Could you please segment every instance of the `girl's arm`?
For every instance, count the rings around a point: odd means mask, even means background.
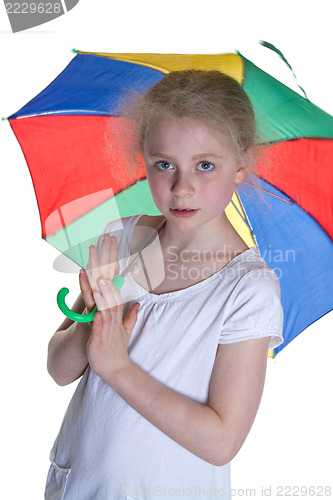
[[[78,379],[84,372],[88,364],[86,346],[91,333],[91,328],[89,324],[85,323],[75,323],[68,319],[66,319],[49,341],[48,350],[47,368],[49,373],[58,385],[64,386]],[[72,309],[76,312],[83,313],[85,306],[81,293]]]
[[[241,448],[250,430],[257,412],[263,391],[270,337],[219,346],[210,385],[208,405],[201,404],[179,394],[160,383],[133,363],[123,370],[117,373],[111,382],[113,387],[123,398],[131,406],[154,425],[176,442],[205,461],[217,466],[228,464]]]
[[[243,443],[252,425],[259,406],[263,390],[270,337],[249,340],[219,346],[211,378],[208,403],[204,405],[183,396],[161,384],[129,359],[127,352],[127,345],[136,320],[138,305],[133,305],[125,321],[121,321],[123,307],[120,295],[112,283],[104,280],[99,280],[100,292],[94,293],[94,297],[99,310],[94,319],[92,334],[87,347],[89,362],[93,370],[131,406],[146,419],[176,442],[205,461],[218,466],[227,464],[236,455]]]
[[[47,367],[50,374],[57,383],[62,386],[67,385],[76,380],[83,374],[88,364],[87,349],[87,343],[91,334],[91,324],[87,323],[78,323],[66,318],[49,342],[48,353]],[[98,256],[96,247],[91,246],[89,252],[90,256],[89,261],[90,266],[89,279],[85,270],[81,268],[79,279],[81,293],[73,306],[72,310],[81,314],[87,309],[88,313],[94,309],[95,303],[92,290],[98,290],[98,278],[103,277],[112,280],[119,271],[119,264],[117,258],[117,239],[107,234],[103,234],[102,243],[100,255]]]
[[[78,379],[84,372],[88,364],[87,352],[86,348],[88,340],[91,334],[91,325],[88,323],[78,323],[66,318],[52,337],[49,342],[47,364],[48,372],[57,383],[62,386],[66,385]],[[80,272],[80,284],[81,292],[71,310],[82,314],[86,307],[89,312],[94,308],[95,304],[88,281],[86,271]]]

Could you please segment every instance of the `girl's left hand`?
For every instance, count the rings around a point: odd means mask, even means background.
[[[136,302],[130,308],[126,317],[123,322],[123,302],[120,293],[110,279],[105,278],[101,272],[96,280],[95,286],[92,290],[94,299],[98,310],[94,317],[93,326],[91,336],[87,344],[87,352],[89,364],[96,374],[112,386],[113,375],[128,366],[131,362],[128,356],[127,348],[132,331],[137,320],[137,315],[140,304]],[[96,264],[96,257],[93,250],[90,260],[95,261],[95,277],[98,272]],[[113,263],[113,267],[117,268],[119,263]]]
[[[124,368],[128,367],[131,362],[128,356],[127,348],[131,334],[137,319],[137,315],[139,307],[139,303],[133,304],[124,320],[122,319],[123,313],[123,303],[120,295],[114,284],[110,280],[100,279],[98,284],[102,293],[95,291],[94,296],[97,307],[100,311],[95,314],[91,336],[88,342],[87,347],[88,361],[93,371],[112,387],[114,375]]]

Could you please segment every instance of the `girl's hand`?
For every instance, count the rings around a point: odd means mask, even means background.
[[[96,290],[93,293],[94,299],[99,310],[94,317],[92,333],[87,345],[87,352],[89,364],[96,374],[112,387],[115,374],[124,368],[128,367],[131,363],[127,350],[130,337],[138,316],[139,302],[132,305],[124,321],[122,320],[123,312],[123,302],[119,292],[111,281],[103,278],[98,279],[98,287],[100,291]]]
[[[99,256],[98,254],[96,246],[92,245],[89,248],[89,281],[91,290],[101,292],[99,285],[99,279],[102,278],[112,281],[117,274],[119,274],[119,264],[117,254],[118,254],[117,245],[117,240],[115,236],[111,236],[108,234],[104,234]]]
[[[100,256],[98,256],[97,248],[93,245],[89,247],[89,280],[87,273],[84,269],[80,270],[79,280],[81,293],[84,300],[88,315],[93,310],[96,304],[93,295],[93,290],[99,290],[98,283],[98,279],[101,277],[112,280],[119,271],[119,264],[117,258],[117,241],[115,237],[112,237],[108,234],[104,234],[102,242]]]
[[[81,292],[86,308],[88,315],[95,307],[95,301],[93,295],[92,290],[89,283],[87,273],[84,269],[80,269],[79,278],[80,288]]]

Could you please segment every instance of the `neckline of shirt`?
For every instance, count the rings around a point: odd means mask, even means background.
[[[217,271],[207,278],[194,284],[179,290],[172,291],[159,294],[156,294],[148,291],[139,285],[129,273],[127,277],[133,287],[134,285],[141,294],[140,299],[144,299],[152,302],[176,300],[186,295],[187,296],[192,295],[209,286],[222,276],[228,270],[240,260],[240,262],[245,261],[249,253],[255,253],[259,258],[260,256],[258,249],[254,246],[252,246],[234,257],[221,269]],[[145,214],[138,216],[134,216],[134,220],[131,228],[130,237],[127,242],[130,249],[131,238],[137,221]]]

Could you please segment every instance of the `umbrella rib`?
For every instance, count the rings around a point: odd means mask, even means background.
[[[12,114],[8,119],[9,120],[16,119],[21,120],[19,119],[33,118],[47,116],[73,116],[71,115],[78,116],[118,116],[116,115],[111,115],[105,112],[99,111],[94,111],[87,109],[81,109],[83,110],[75,109],[69,109],[64,112],[64,110],[56,111],[56,110],[22,115],[12,118]]]
[[[259,251],[260,252],[258,243],[254,232],[247,215],[246,212],[245,208],[238,193],[237,189],[236,188],[235,192],[238,200],[241,206],[246,218],[245,219],[232,199],[231,201],[234,207],[242,219],[248,227],[254,242]]]
[[[72,247],[68,233],[67,226],[66,226],[61,207],[59,207],[58,210],[59,216],[62,224],[65,237],[67,242],[68,248],[69,249]],[[84,268],[84,261],[82,249],[81,244],[79,244],[78,247],[79,247],[79,251],[81,262],[81,267]]]
[[[251,226],[250,225],[248,220],[243,217],[243,216],[236,205],[232,199],[231,198],[231,202],[233,206],[237,212],[238,214],[244,222],[248,227],[252,235],[253,235],[253,231]],[[239,200],[239,197],[238,198]]]
[[[289,204],[293,204],[295,203],[294,200],[285,198],[281,196],[271,192],[264,188],[254,185],[254,184],[247,181],[243,181],[244,183],[249,185],[264,192],[285,202]]]
[[[63,214],[60,206],[58,209],[58,212],[63,229],[67,243],[69,248],[71,248],[72,245],[71,244],[67,230],[67,229],[63,215]]]

